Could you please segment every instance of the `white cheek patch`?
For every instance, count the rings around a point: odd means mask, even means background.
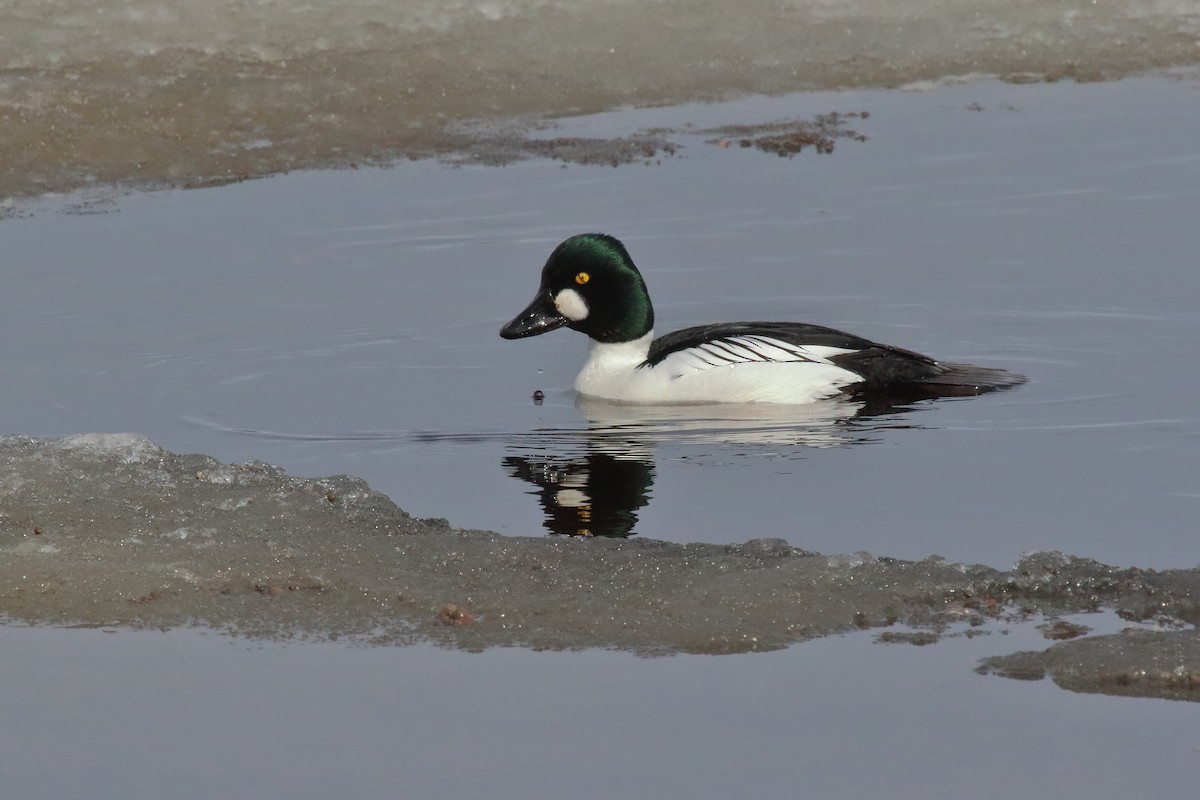
[[[555,308],[566,318],[574,322],[580,322],[588,316],[589,310],[586,302],[578,292],[571,288],[567,288],[558,293],[554,298]]]

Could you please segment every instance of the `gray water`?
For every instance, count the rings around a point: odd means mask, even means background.
[[[6,375],[1,397],[5,432],[48,437],[87,431],[135,430],[176,452],[205,452],[230,461],[262,459],[302,475],[354,473],[413,513],[521,536],[549,530],[540,487],[519,476],[611,470],[614,448],[634,535],[680,541],[729,542],[770,535],[807,549],[1011,565],[1025,551],[1057,549],[1129,567],[1193,566],[1198,562],[1194,520],[1200,501],[1196,363],[1200,188],[1195,81],[1140,78],[1113,84],[971,85],[920,92],[815,94],[603,115],[574,121],[547,135],[622,136],[653,126],[674,126],[678,152],[618,168],[530,160],[500,168],[411,163],[391,169],[304,173],[210,190],[44,200],[41,212],[4,221]],[[559,239],[586,229],[623,237],[648,279],[662,332],[691,324],[731,319],[795,319],[827,324],[932,355],[1022,371],[1031,381],[1016,391],[859,419],[798,409],[653,411],[579,406],[569,388],[587,345],[569,330],[518,343],[500,341],[495,331],[533,295],[541,263]],[[812,117],[833,110],[870,112],[852,125],[867,141],[840,140],[833,154],[781,158],[738,147],[715,147],[683,126]]]
[[[1065,693],[1047,681],[1034,684],[975,675],[970,667],[983,655],[1045,644],[1029,625],[1008,633],[946,639],[931,647],[875,644],[867,633],[812,642],[786,651],[748,656],[639,659],[618,652],[544,653],[512,649],[474,655],[425,647],[360,649],[329,645],[245,644],[209,634],[0,628],[5,675],[14,687],[0,701],[6,721],[0,759],[6,795],[25,798],[282,797],[528,798],[567,794],[581,798],[726,798],[731,796],[840,798],[1017,797],[1189,797],[1195,785],[1195,704]],[[79,654],[87,656],[87,678],[80,678]]]

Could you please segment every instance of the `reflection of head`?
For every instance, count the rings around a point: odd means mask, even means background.
[[[637,519],[636,510],[647,504],[653,479],[653,467],[650,462],[620,458],[608,453],[596,452],[579,458],[554,462],[549,460],[538,461],[515,456],[506,457],[503,462],[509,474],[535,485],[545,514],[546,525],[551,533],[574,535],[592,535],[622,537],[631,535]]]

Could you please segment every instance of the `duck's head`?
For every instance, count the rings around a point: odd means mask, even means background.
[[[604,234],[592,233],[573,236],[560,244],[551,254],[543,269],[538,293],[529,306],[500,330],[500,335],[508,340],[541,334],[565,326],[584,333],[597,342],[618,343],[636,340],[652,331],[654,319],[652,306],[643,279],[622,243],[615,238]]]

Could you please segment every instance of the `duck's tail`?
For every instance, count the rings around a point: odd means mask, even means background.
[[[969,364],[936,362],[922,357],[923,364],[906,375],[893,375],[891,380],[865,381],[842,391],[866,403],[861,415],[873,415],[888,413],[898,407],[924,400],[974,396],[1015,387],[1028,381],[1025,376],[1000,369]]]
[[[927,392],[930,397],[974,396],[994,391],[1012,388],[1027,382],[1027,378],[1023,375],[1000,369],[960,363],[945,363],[939,362],[937,371],[931,375],[924,376],[910,384],[918,392]]]

